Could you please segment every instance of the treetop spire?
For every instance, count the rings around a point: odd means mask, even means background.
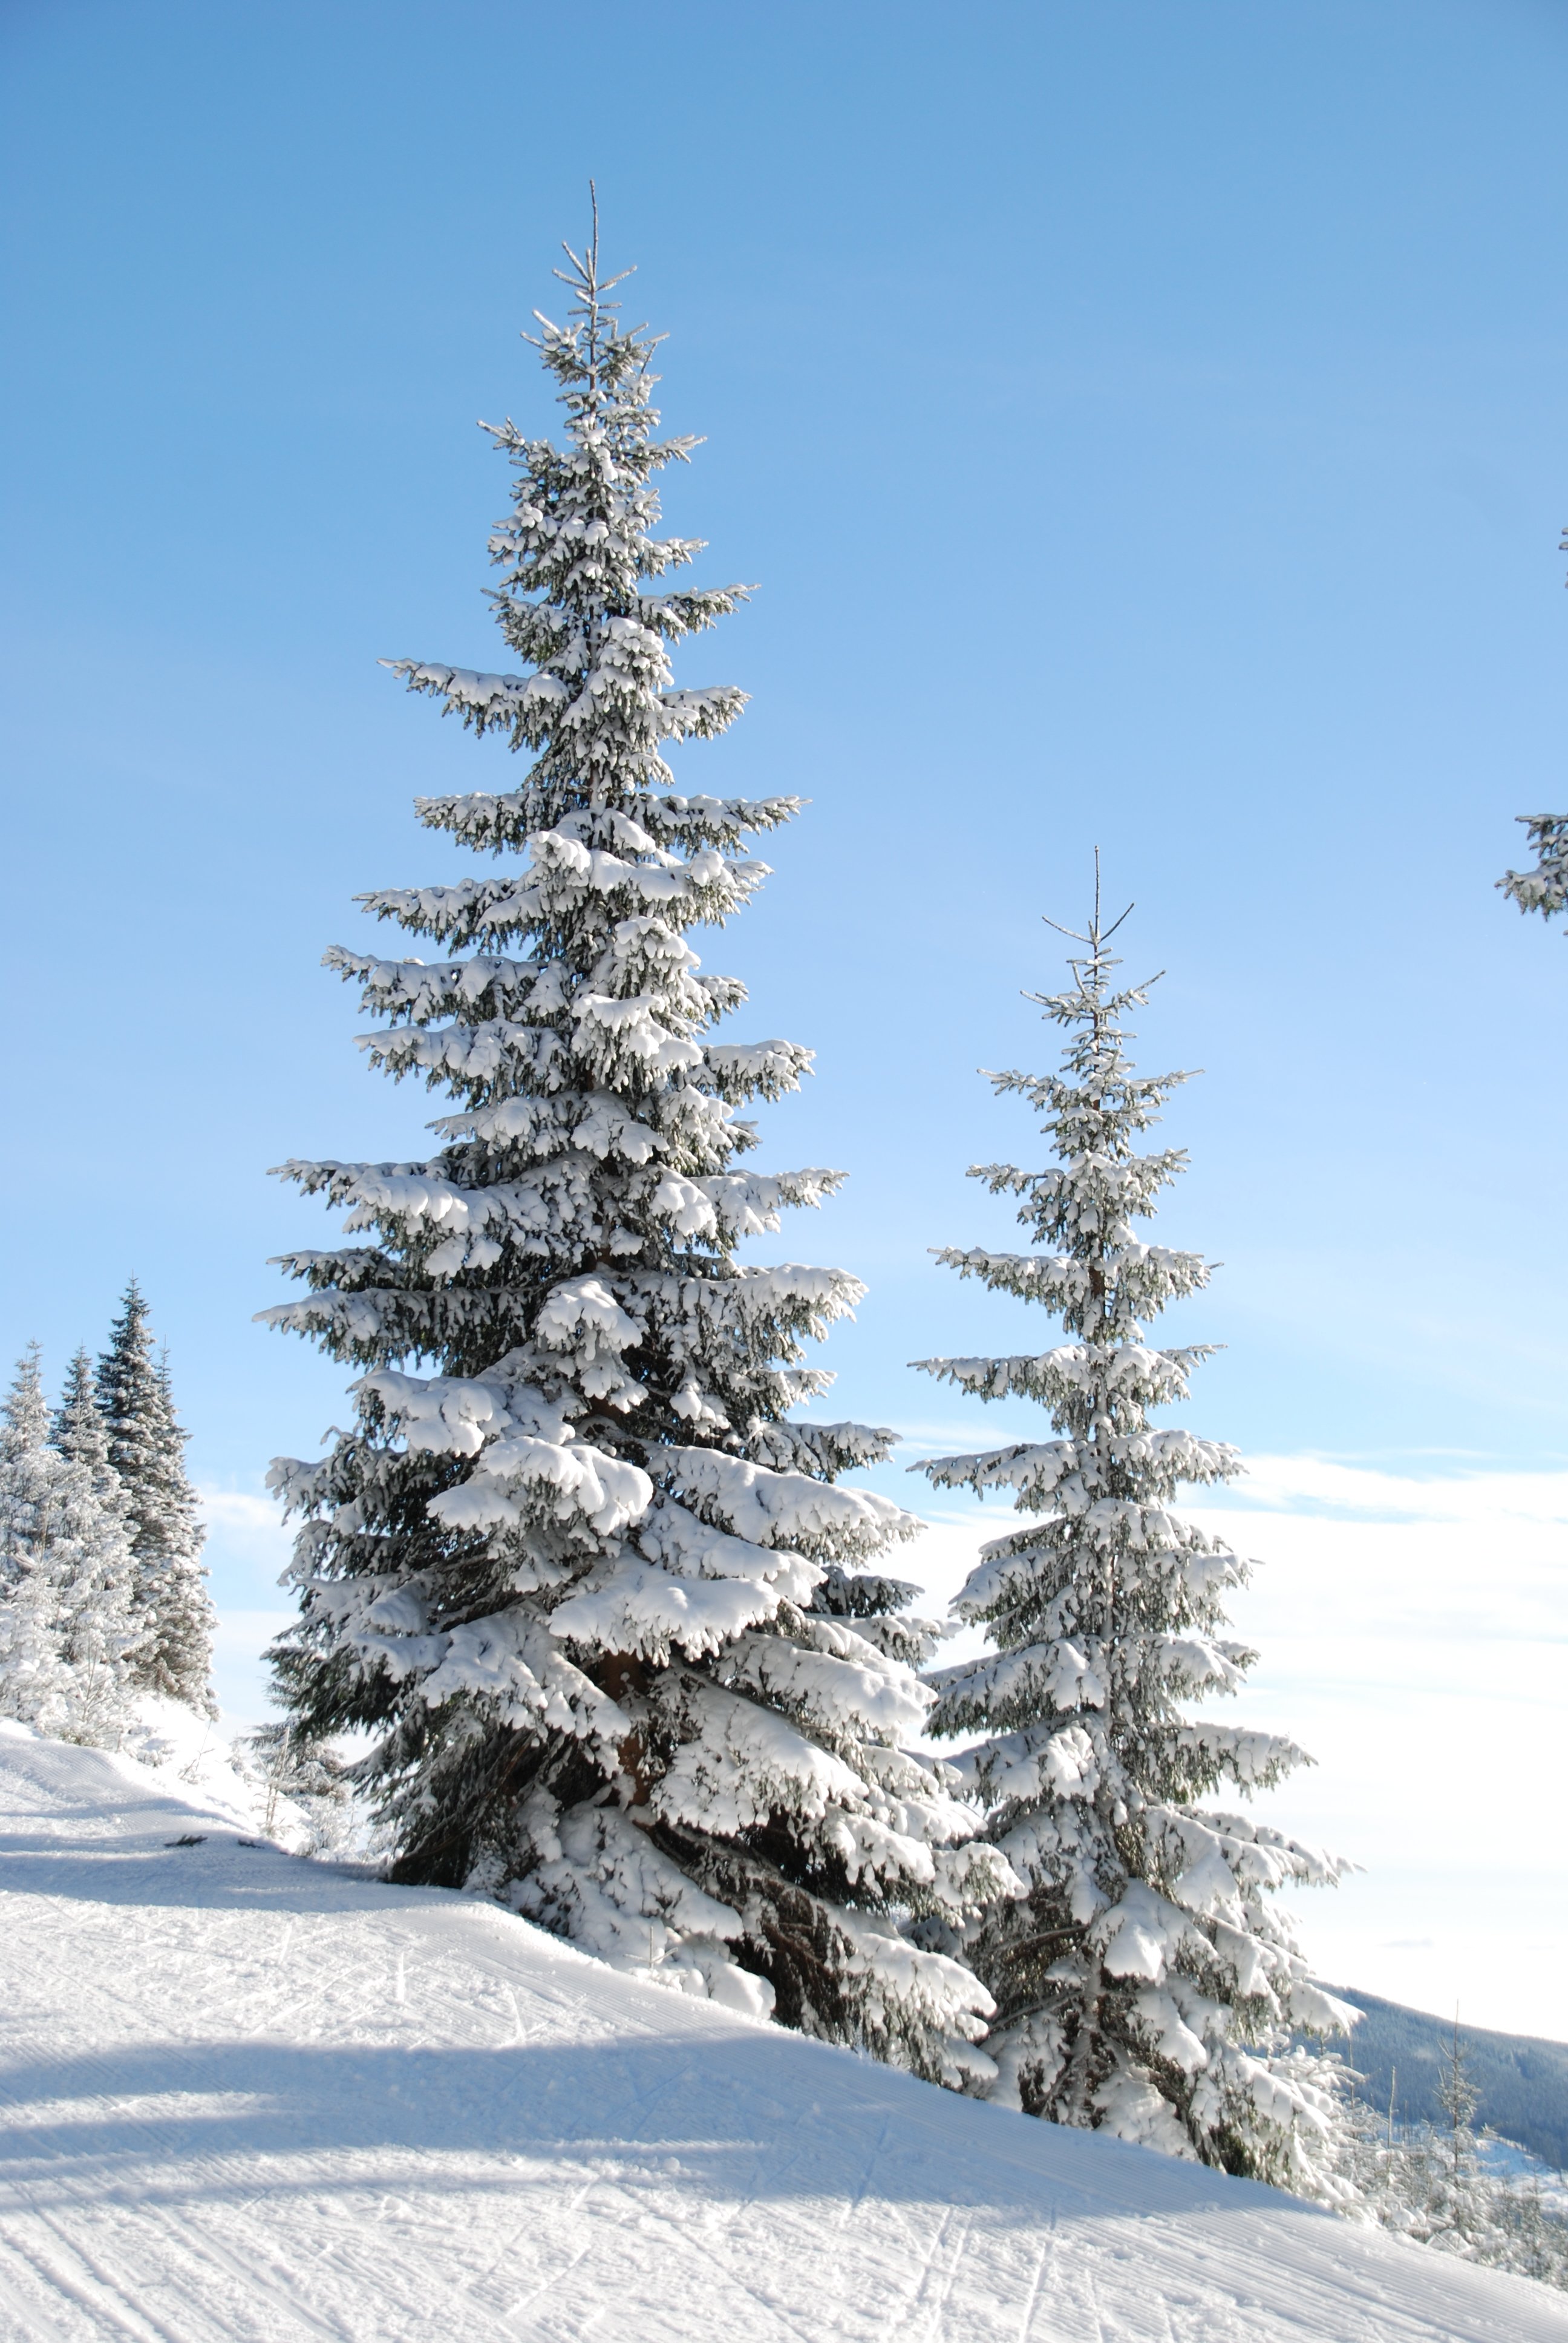
[[[1089,948],[1091,960],[1099,960],[1106,945],[1136,907],[1131,901],[1108,928],[1102,928],[1101,901],[1101,862],[1100,846],[1093,846],[1094,880],[1093,908],[1087,931],[1081,932],[1069,929],[1046,914],[1041,915],[1044,923],[1069,940],[1081,942]],[[1026,992],[1025,997],[1035,1001],[1042,996]],[[1070,959],[1069,965],[1075,968],[1080,963]]]
[[[588,244],[581,256],[563,238],[562,249],[572,265],[570,273],[557,267],[551,274],[578,295],[578,312],[596,321],[599,315],[615,311],[620,305],[605,301],[604,296],[637,273],[636,263],[602,282],[598,275],[599,221],[596,181],[589,179],[591,229]],[[537,310],[533,314],[548,327],[551,322]],[[539,347],[537,337],[523,335],[535,347]],[[646,329],[639,326],[632,331],[639,334]]]

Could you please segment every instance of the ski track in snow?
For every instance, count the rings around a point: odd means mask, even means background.
[[[194,2343],[523,2338],[575,2343],[1568,2343],[1568,2306],[1555,2293],[1356,2227],[1271,2191],[1111,2141],[1029,2121],[617,1974],[484,1904],[240,1845],[237,1824],[132,1762],[11,1732],[0,1735],[0,2338],[35,2343]],[[165,1845],[191,1828],[207,1833],[197,1847]]]

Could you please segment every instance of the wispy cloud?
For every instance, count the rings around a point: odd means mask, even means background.
[[[253,1534],[285,1534],[279,1505],[273,1498],[260,1494],[204,1488],[197,1493],[201,1513],[209,1526]]]
[[[205,1488],[197,1491],[200,1512],[208,1532],[204,1559],[213,1578],[215,1598],[224,1611],[253,1602],[264,1587],[270,1597],[291,1555],[292,1535],[275,1500],[259,1493]]]
[[[1370,1520],[1484,1524],[1506,1521],[1568,1524],[1568,1468],[1531,1472],[1489,1469],[1396,1473],[1381,1466],[1318,1456],[1264,1456],[1247,1457],[1245,1473],[1231,1487],[1221,1502],[1244,1509],[1296,1514],[1322,1512]]]

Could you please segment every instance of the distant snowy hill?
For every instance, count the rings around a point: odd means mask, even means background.
[[[841,2053],[617,1975],[489,1906],[447,1893],[403,1890],[246,1842],[244,1824],[166,1772],[0,1728],[0,2090],[7,2135],[0,2191],[0,2336],[38,2343],[106,2338],[166,2343],[524,2338],[603,2343],[1568,2343],[1568,2303],[1530,2282],[1481,2271],[1199,2167],[958,2098]]]
[[[1458,2030],[1469,2077],[1480,2093],[1476,2120],[1522,2147],[1555,2171],[1568,2169],[1568,2044],[1462,2026]],[[1453,2036],[1452,2022],[1353,1989],[1335,1986],[1331,1989],[1364,2013],[1345,2054],[1365,2077],[1362,2094],[1381,2113],[1393,2097],[1396,2119],[1402,2123],[1441,2122],[1438,2091]]]

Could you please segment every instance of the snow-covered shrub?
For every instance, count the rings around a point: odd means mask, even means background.
[[[1030,2112],[1335,2198],[1336,2078],[1312,2056],[1285,2047],[1288,2029],[1334,2030],[1355,2018],[1310,1981],[1274,1891],[1336,1878],[1339,1864],[1258,1821],[1200,1804],[1221,1782],[1242,1793],[1274,1782],[1302,1757],[1288,1740],[1191,1713],[1191,1704],[1237,1689],[1254,1655],[1225,1634],[1224,1599],[1248,1574],[1244,1562],[1171,1509],[1181,1484],[1221,1483],[1239,1469],[1234,1450],[1154,1420],[1184,1394],[1204,1347],[1152,1348],[1147,1322],[1208,1282],[1201,1257],[1150,1242],[1136,1231],[1184,1161],[1179,1151],[1139,1152],[1136,1142],[1181,1075],[1138,1078],[1126,1055],[1122,1019],[1146,989],[1118,990],[1096,890],[1095,914],[1068,988],[1040,1004],[1068,1036],[1060,1073],[992,1075],[998,1092],[1020,1094],[1041,1113],[1055,1158],[1041,1172],[991,1163],[973,1170],[993,1192],[1015,1196],[1037,1251],[946,1250],[940,1259],[994,1291],[1042,1305],[1063,1322],[1067,1342],[1030,1355],[930,1359],[917,1363],[973,1398],[1033,1400],[1048,1410],[1055,1435],[920,1465],[938,1487],[1010,1493],[1021,1524],[985,1548],[955,1607],[994,1640],[991,1654],[937,1673],[933,1733],[986,1735],[955,1760],[961,1779],[984,1804],[993,1841],[1030,1887],[1025,1900],[1003,1899],[956,1939],[1000,2006],[989,2046],[1001,2070],[995,2094]]]
[[[837,1172],[745,1170],[758,1134],[741,1109],[796,1089],[811,1053],[789,1041],[717,1039],[745,988],[702,968],[687,932],[732,917],[766,875],[745,841],[789,820],[799,801],[676,794],[665,746],[722,733],[743,705],[735,688],[675,688],[668,650],[733,610],[744,589],[682,589],[667,582],[700,548],[658,533],[657,475],[695,443],[655,437],[651,338],[619,325],[591,252],[570,266],[568,322],[542,321],[538,346],[567,413],[563,445],[494,427],[518,483],[490,549],[503,574],[495,612],[519,670],[484,674],[442,662],[391,663],[478,735],[495,731],[534,759],[509,790],[420,800],[424,823],[501,864],[493,873],[364,897],[376,916],[435,942],[434,960],[337,949],[327,958],[386,1023],[364,1041],[373,1064],[450,1095],[427,1161],[290,1163],[286,1175],[347,1212],[358,1244],[287,1258],[309,1296],[265,1314],[361,1367],[356,1422],[321,1463],[280,1461],[273,1482],[305,1521],[296,1553],[303,1619],[276,1654],[282,1692],[307,1744],[361,1728],[376,1744],[356,1770],[395,1834],[397,1877],[481,1888],[614,1963],[954,2081],[984,2077],[985,1990],[959,1962],[909,1940],[910,1916],[960,1916],[1017,1884],[939,1767],[904,1754],[931,1704],[913,1672],[923,1631],[898,1615],[915,1590],[860,1567],[919,1525],[884,1497],[836,1483],[888,1452],[890,1433],[791,1417],[831,1382],[804,1353],[862,1291],[842,1270],[742,1262],[739,1245],[834,1191]]]
[[[252,1787],[257,1802],[259,1828],[288,1844],[292,1851],[323,1858],[375,1859],[381,1848],[372,1820],[356,1795],[351,1763],[328,1744],[309,1739],[289,1722],[276,1722],[264,1726],[232,1744],[230,1760]]]

